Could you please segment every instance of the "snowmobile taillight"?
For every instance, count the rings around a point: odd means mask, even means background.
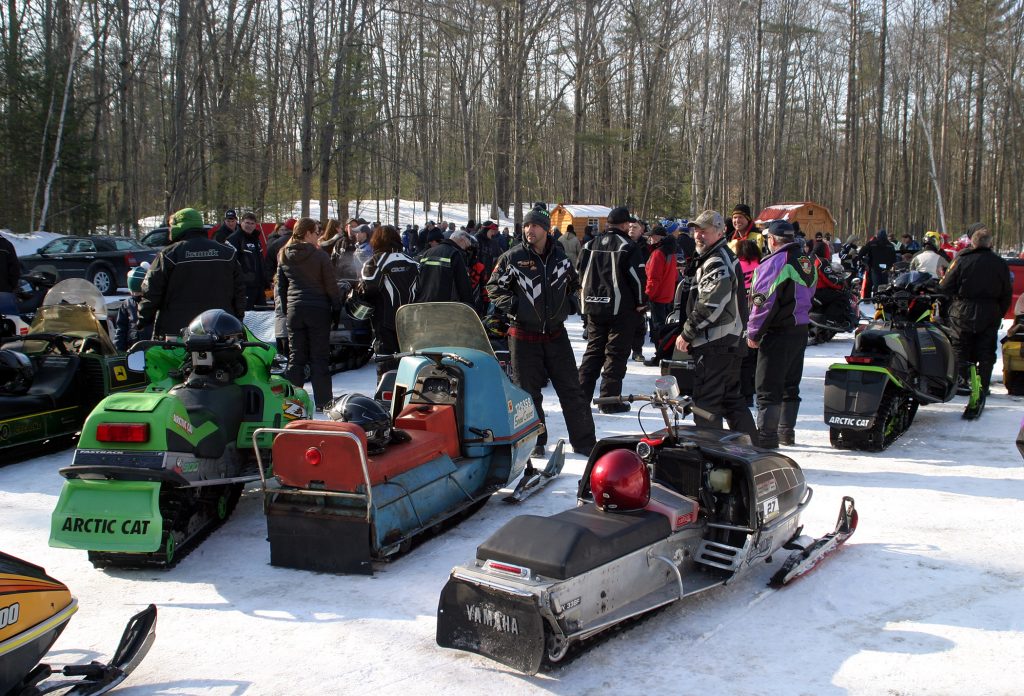
[[[280,394],[284,392],[284,386],[279,384],[271,386],[271,392],[275,394]]]
[[[863,356],[846,356],[846,362],[849,364],[870,364],[874,361],[872,358]]]
[[[511,564],[489,560],[484,563],[484,569],[486,570],[498,572],[526,579],[530,577],[530,570],[527,568]]]
[[[101,442],[145,443],[149,441],[149,424],[145,423],[103,423],[97,426],[96,439]]]
[[[384,401],[389,402],[393,400],[393,392],[389,391],[384,391],[381,398]]]
[[[318,466],[322,461],[322,454],[321,450],[315,447],[310,447],[305,452],[305,458],[307,463],[312,466]]]

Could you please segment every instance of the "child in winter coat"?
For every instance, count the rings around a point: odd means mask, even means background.
[[[139,266],[135,267],[128,273],[127,284],[131,296],[123,302],[115,317],[114,326],[114,346],[120,352],[126,352],[136,341],[150,339],[151,327],[141,332],[139,330],[138,302],[142,296],[142,284],[150,266],[149,262],[144,262]]]

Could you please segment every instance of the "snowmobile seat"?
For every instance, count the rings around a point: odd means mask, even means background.
[[[449,405],[408,404],[395,420],[394,427],[411,433],[418,431],[435,433],[443,438],[443,449],[453,460],[459,457],[461,452],[460,447],[454,407]]]
[[[207,422],[213,422],[218,426],[216,430],[200,441],[195,450],[197,456],[205,458],[217,458],[222,455],[227,444],[235,439],[241,424],[243,415],[243,391],[238,385],[230,385],[209,389],[198,389],[182,384],[172,388],[169,393],[175,396],[185,408],[193,425],[197,427]]]
[[[51,397],[44,395],[23,394],[15,396],[0,395],[0,412],[5,420],[17,418],[50,410],[55,406]]]
[[[55,405],[74,383],[81,359],[73,354],[68,356],[46,356],[37,361],[35,374],[28,392],[29,396],[44,397],[50,400],[51,405]]]
[[[528,568],[535,573],[548,578],[562,580],[579,575],[670,536],[672,529],[668,517],[660,512],[647,510],[631,513],[608,513],[600,511],[592,503],[547,517],[526,515],[515,517],[477,548],[477,559],[511,563]]]
[[[356,491],[365,488],[365,480],[360,463],[359,447],[365,452],[367,445],[365,432],[359,425],[338,421],[315,421],[303,420],[289,423],[285,430],[349,432],[358,438],[359,444],[348,438],[328,437],[314,433],[278,434],[273,443],[274,473],[284,485],[300,488],[314,488],[346,492]],[[428,461],[446,454],[444,437],[434,432],[409,430],[409,441],[388,445],[384,452],[369,458],[367,462],[371,485],[381,484]],[[311,464],[305,453],[311,448],[320,449],[320,459]]]

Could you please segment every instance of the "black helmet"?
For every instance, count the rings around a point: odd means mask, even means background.
[[[342,421],[361,426],[366,433],[370,453],[380,453],[391,439],[391,422],[389,414],[380,402],[359,393],[352,393],[343,396],[332,403],[326,410],[328,414],[333,420]]]
[[[185,343],[189,343],[192,338],[210,337],[215,344],[227,344],[245,341],[245,330],[241,321],[233,315],[223,310],[215,309],[205,311],[195,318],[186,328],[184,334]]]
[[[3,349],[0,353],[0,392],[12,395],[18,395],[26,393],[31,385],[34,374],[34,369],[30,360],[26,355],[18,351]]]

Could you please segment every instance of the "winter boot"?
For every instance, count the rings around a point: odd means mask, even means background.
[[[757,428],[761,447],[767,449],[777,449],[779,445],[779,425],[782,414],[782,405],[777,403],[770,404],[759,404],[757,418]]]
[[[779,445],[790,446],[795,445],[795,425],[797,421],[797,416],[799,408],[799,401],[785,401],[782,405],[782,410],[778,428]]]

